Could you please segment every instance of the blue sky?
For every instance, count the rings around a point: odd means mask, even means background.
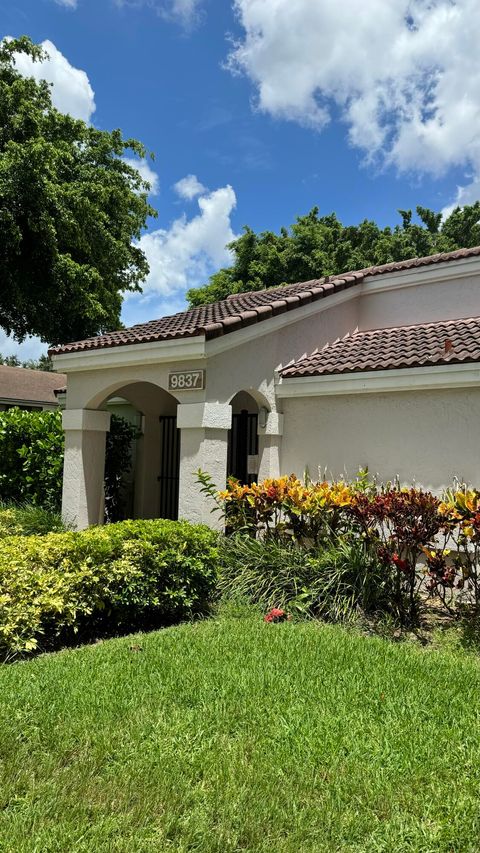
[[[477,197],[480,160],[480,64],[476,40],[480,19],[478,0],[363,0],[224,0],[0,0],[0,35],[30,35],[36,42],[48,42],[51,62],[42,75],[53,81],[58,105],[104,129],[120,127],[126,136],[136,136],[155,154],[153,182],[159,186],[151,200],[158,213],[143,244],[152,268],[144,295],[127,298],[122,319],[130,324],[182,309],[186,287],[203,283],[212,271],[229,261],[223,245],[247,223],[257,230],[281,228],[317,204],[323,214],[333,211],[347,224],[371,217],[381,224],[396,224],[396,209],[425,205],[440,211],[457,200],[467,202]],[[37,341],[29,341],[20,350],[25,356],[42,351]],[[0,352],[17,352],[17,345],[0,337]]]

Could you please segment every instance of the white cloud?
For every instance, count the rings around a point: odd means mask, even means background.
[[[175,20],[188,29],[198,20],[200,10],[203,0],[113,0],[118,7],[135,8],[145,6],[153,9],[161,17],[167,20]]]
[[[48,348],[46,344],[41,341],[39,337],[27,337],[25,341],[21,344],[15,341],[13,337],[9,336],[0,328],[0,354],[3,356],[16,355],[22,361],[26,361],[32,359],[38,359],[42,354],[46,354]]]
[[[125,157],[124,159],[126,163],[136,169],[140,174],[143,180],[149,183],[151,188],[150,191],[150,195],[157,195],[160,188],[159,181],[159,177],[150,164],[150,162],[145,159],[138,160],[133,157]]]
[[[231,261],[231,256],[226,244],[233,240],[235,236],[231,226],[231,215],[236,204],[236,197],[233,188],[228,185],[198,198],[199,213],[190,219],[184,215],[174,221],[169,229],[159,229],[142,236],[139,243],[146,255],[150,266],[150,273],[143,287],[143,295],[132,294],[127,297],[129,315],[132,313],[130,304],[134,301],[138,305],[159,296],[164,300],[173,298],[177,301],[187,288],[205,283],[212,272],[222,266],[228,265]]]
[[[74,9],[77,8],[77,0],[54,0],[57,4],[65,7]]]
[[[440,175],[453,166],[465,167],[480,176],[480,53],[477,42],[480,25],[480,4],[474,0],[364,0],[361,4],[356,0],[235,0],[235,7],[245,35],[234,47],[229,58],[230,69],[247,74],[256,87],[258,108],[278,118],[289,119],[320,130],[338,113],[346,124],[351,143],[364,151],[367,160],[396,166],[399,171],[414,171]]]
[[[480,175],[476,175],[470,184],[463,186],[457,186],[457,189],[455,197],[452,203],[445,207],[442,211],[443,217],[446,218],[451,214],[456,207],[462,207],[466,205],[471,205],[480,200]]]
[[[41,62],[33,62],[30,57],[20,53],[15,55],[16,64],[19,72],[25,76],[31,76],[38,80],[43,79],[52,84],[52,102],[57,109],[74,117],[89,122],[95,108],[94,93],[86,73],[82,70],[75,68],[56,47],[51,41],[47,40],[42,43],[42,47],[48,54],[48,58]]]
[[[206,187],[198,180],[197,175],[189,174],[174,184],[174,189],[180,197],[187,200],[191,200],[200,195],[206,192]]]

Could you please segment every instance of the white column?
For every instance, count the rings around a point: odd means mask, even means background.
[[[286,472],[281,472],[281,462],[280,457],[284,418],[283,414],[269,412],[267,419],[266,426],[262,428],[258,427],[260,464],[259,465],[258,479],[260,483],[267,478],[275,478]]]
[[[62,506],[62,516],[67,523],[73,524],[76,529],[83,529],[93,524],[103,524],[105,448],[106,436],[110,423],[110,414],[106,412],[84,409],[66,410],[62,413],[62,420],[65,433],[65,445]]]
[[[179,499],[179,517],[193,522],[207,524],[212,527],[219,528],[223,526],[219,513],[212,513],[213,503],[210,498],[200,492],[200,487],[196,480],[196,474],[199,469],[208,473],[219,490],[225,487],[227,470],[228,435],[232,420],[232,410],[230,404],[204,403],[178,404],[177,413],[177,425],[181,432]]]

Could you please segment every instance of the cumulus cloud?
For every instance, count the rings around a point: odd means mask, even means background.
[[[426,172],[437,176],[453,166],[467,167],[480,176],[480,56],[477,34],[480,27],[480,4],[475,0],[367,0],[360,5],[357,0],[325,0],[316,3],[311,0],[235,0],[235,6],[244,34],[229,56],[230,69],[247,74],[256,87],[258,108],[275,117],[289,119],[321,131],[338,112],[346,125],[351,143],[365,153],[367,160],[393,165],[400,171]]]
[[[178,22],[182,25],[187,28],[191,27],[198,19],[200,10],[203,0],[113,0],[118,7],[135,8],[142,7],[142,6],[151,8],[161,17],[167,20],[173,20]]]
[[[150,195],[157,195],[160,188],[158,175],[153,169],[150,162],[145,159],[138,160],[133,157],[125,157],[124,159],[126,163],[137,170],[140,174],[143,180],[150,184]]]
[[[190,174],[175,183],[174,188],[175,192],[182,198],[187,200],[191,200],[200,195],[204,194],[206,190],[205,186],[199,181],[196,175]]]
[[[41,44],[49,57],[41,62],[33,62],[30,57],[20,53],[15,55],[16,66],[21,74],[25,76],[33,77],[37,80],[43,79],[52,84],[52,102],[57,109],[74,117],[89,122],[95,108],[94,93],[86,73],[72,66],[66,58],[51,41],[47,40]]]
[[[204,283],[214,270],[231,262],[231,255],[226,246],[235,237],[231,224],[231,216],[236,204],[236,197],[233,188],[228,185],[198,198],[199,213],[189,219],[184,215],[174,221],[169,229],[159,229],[142,236],[139,243],[146,255],[150,266],[150,273],[143,287],[143,294],[139,296],[134,294],[127,296],[128,303],[150,301],[153,297],[172,298],[177,299],[189,287]]]

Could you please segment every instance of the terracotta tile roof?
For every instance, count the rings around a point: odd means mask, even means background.
[[[214,338],[264,320],[354,286],[370,277],[425,266],[480,256],[480,246],[471,248],[376,266],[332,276],[266,290],[236,294],[216,303],[198,307],[121,330],[80,341],[57,346],[50,349],[50,354],[56,354],[183,338],[204,335],[206,339]]]
[[[0,365],[0,401],[13,405],[14,403],[56,405],[57,401],[55,393],[58,389],[65,388],[67,379],[65,374],[27,369],[25,368]]]
[[[480,317],[355,332],[336,341],[284,368],[281,372],[283,378],[294,378],[310,376],[319,376],[445,364],[480,362]]]

